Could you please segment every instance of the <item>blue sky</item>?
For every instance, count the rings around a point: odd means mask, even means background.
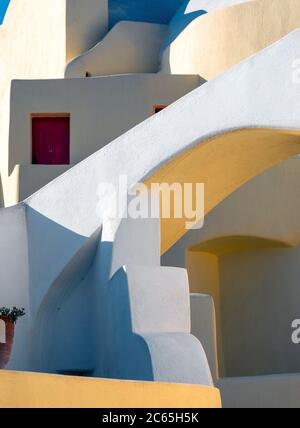
[[[120,20],[147,21],[147,22],[168,23],[176,11],[185,0],[109,0],[110,18],[110,27]]]
[[[8,6],[10,0],[0,0],[0,24],[2,23],[4,16]]]

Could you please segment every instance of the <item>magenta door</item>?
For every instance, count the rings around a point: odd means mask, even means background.
[[[70,117],[37,117],[32,119],[32,164],[53,165],[62,165],[70,163]]]

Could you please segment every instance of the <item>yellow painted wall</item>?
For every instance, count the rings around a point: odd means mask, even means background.
[[[75,408],[79,407],[88,408],[94,407],[99,408],[215,408],[221,408],[221,401],[219,391],[212,387],[179,384],[110,380],[52,375],[32,373],[0,371],[0,408]]]
[[[222,338],[221,329],[222,328],[221,321],[221,306],[220,288],[219,265],[219,258],[215,253],[204,252],[188,249],[187,249],[186,254],[185,265],[188,272],[190,291],[192,293],[197,293],[209,295],[213,298],[215,308],[216,326],[217,340],[218,354],[217,358],[219,367],[219,371],[222,375],[224,371],[223,366]]]
[[[193,21],[174,41],[165,51],[162,58],[162,72],[177,74],[198,74],[203,78],[209,80],[215,77],[231,67],[275,42],[300,26],[300,0],[257,0],[218,10],[207,14]]]

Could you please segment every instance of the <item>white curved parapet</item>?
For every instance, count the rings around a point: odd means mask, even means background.
[[[160,24],[155,24],[135,22],[124,22],[117,23],[103,40],[91,49],[73,60],[66,66],[65,75],[66,78],[120,74],[137,73],[154,73],[158,71],[159,63],[159,52],[168,27]]]
[[[192,148],[211,147],[214,137],[227,134],[229,142],[231,133],[237,129],[262,128],[266,130],[279,129],[294,137],[292,145],[280,138],[264,151],[264,141],[257,151],[258,171],[267,168],[268,162],[262,163],[266,159],[284,159],[299,150],[300,113],[298,92],[300,88],[295,67],[300,57],[300,29],[272,46],[187,95],[157,115],[139,125],[79,164],[29,198],[17,208],[25,212],[26,228],[19,218],[16,222],[27,237],[27,245],[15,263],[28,259],[28,281],[17,278],[9,284],[14,289],[25,285],[30,301],[26,307],[31,320],[31,331],[38,327],[39,335],[32,337],[32,333],[28,333],[27,339],[36,340],[34,357],[38,359],[41,352],[46,359],[37,363],[25,346],[14,368],[23,369],[28,353],[32,370],[57,371],[54,338],[48,338],[48,349],[41,349],[39,338],[46,325],[58,325],[61,304],[70,298],[72,288],[83,289],[90,292],[90,300],[86,302],[87,313],[98,314],[100,318],[86,317],[92,328],[95,350],[94,356],[81,364],[80,370],[91,370],[100,375],[124,377],[131,376],[147,379],[154,375],[147,362],[152,361],[156,378],[190,383],[194,374],[196,382],[210,382],[207,364],[199,341],[190,336],[186,326],[183,332],[165,332],[163,326],[166,321],[161,318],[158,327],[162,329],[158,337],[148,330],[144,338],[135,336],[132,346],[132,335],[115,337],[111,347],[106,346],[111,342],[106,327],[120,311],[131,309],[132,313],[127,318],[127,332],[132,332],[131,317],[134,313],[132,306],[124,305],[126,294],[126,271],[121,271],[123,286],[117,281],[116,286],[109,286],[114,248],[117,244],[119,222],[101,222],[99,215],[111,202],[111,194],[104,195],[100,200],[97,193],[99,183],[117,183],[120,175],[126,174],[129,188],[150,177],[169,161]],[[148,244],[147,234],[136,237],[131,233],[115,265],[116,269],[123,265],[121,257],[127,257],[126,264],[141,264],[143,245],[139,246],[139,254],[135,254],[135,239],[140,239],[146,249]],[[125,352],[135,349],[135,355],[143,366],[137,375],[137,367],[124,366],[123,354],[113,350],[119,339]],[[227,149],[223,167],[229,173],[235,169],[240,157]],[[186,323],[188,294],[186,290],[178,306]],[[64,277],[65,294],[55,300],[60,287],[60,274]],[[51,313],[43,318],[43,310],[51,294]],[[223,157],[223,145],[214,146],[214,156]],[[220,192],[219,200],[223,200],[233,189],[227,187]],[[65,366],[72,365],[72,352],[65,352]],[[95,301],[107,309],[99,314],[94,305]],[[122,291],[118,299],[113,297],[115,287]],[[83,343],[77,346],[81,351],[91,348]],[[16,267],[8,264],[4,271],[14,271]],[[74,264],[78,269],[77,278],[72,277]],[[85,259],[83,248],[88,248],[90,258]],[[98,237],[94,235],[103,227],[98,247]],[[8,288],[1,283],[1,293],[8,292]],[[208,183],[215,183],[213,174],[208,177]],[[166,362],[174,358],[172,366],[166,368]],[[76,320],[68,327],[74,331]],[[155,256],[152,268],[158,268]],[[8,235],[4,244],[12,242]],[[61,347],[67,346],[72,345],[60,342]],[[118,357],[117,364],[109,363]],[[159,349],[164,351],[161,359]],[[240,146],[244,140],[237,140]],[[172,297],[168,291],[167,300]],[[247,143],[252,144],[251,138]]]
[[[222,0],[204,1],[192,0],[183,2],[183,3],[171,21],[169,27],[167,23],[163,24],[146,22],[138,22],[135,20],[126,21],[126,14],[124,10],[124,18],[114,26],[104,38],[97,44],[89,50],[85,52],[81,49],[81,54],[68,63],[65,70],[65,77],[68,78],[97,76],[132,73],[154,73],[158,71],[160,50],[164,51],[172,42],[185,28],[189,24],[203,13],[209,12],[245,2],[245,0]],[[119,4],[115,12],[119,12],[123,7]],[[71,29],[75,35],[76,33],[71,24],[69,32],[71,35]]]
[[[181,6],[177,11],[170,22],[167,36],[165,40],[162,49],[162,53],[185,29],[185,28],[198,18],[207,13],[212,12],[216,10],[223,9],[232,6],[254,0],[185,0]],[[192,43],[196,43],[199,41],[195,38]]]
[[[198,1],[194,0],[184,4],[179,10],[169,25],[168,34],[164,42],[161,52],[161,72],[168,74],[197,74],[206,80],[211,80],[231,67],[255,54],[264,48],[279,40],[290,32],[298,28],[300,24],[300,10],[298,0],[279,0],[233,1]]]
[[[253,128],[275,128],[298,130],[299,126],[297,92],[299,86],[293,78],[297,71],[294,67],[300,55],[299,41],[300,31],[297,30],[269,48],[229,70],[221,76],[193,91],[161,112],[132,129],[73,168],[26,200],[25,204],[32,210],[82,237],[88,237],[100,225],[96,210],[107,203],[106,199],[98,201],[97,188],[99,183],[106,182],[117,184],[119,175],[123,174],[127,175],[129,188],[151,175],[167,162],[184,152],[215,136],[221,135],[238,129]],[[68,201],[65,197],[65,189],[68,189]]]
[[[109,376],[114,377],[154,380],[154,381],[199,384],[211,386],[212,380],[207,360],[200,342],[190,334],[190,314],[189,293],[187,273],[184,269],[162,267],[134,265],[130,265],[120,269],[113,277],[108,285],[107,295],[108,309],[107,319],[111,321],[105,327],[109,333],[107,341],[104,345],[111,349],[107,355],[108,361],[104,361],[104,366],[110,365]]]

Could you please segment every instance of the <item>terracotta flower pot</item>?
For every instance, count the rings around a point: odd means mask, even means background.
[[[9,319],[5,317],[0,317],[0,320],[2,320],[5,322],[6,342],[7,343],[0,343],[0,369],[4,369],[9,361],[11,354],[13,345],[15,326],[14,322]]]

